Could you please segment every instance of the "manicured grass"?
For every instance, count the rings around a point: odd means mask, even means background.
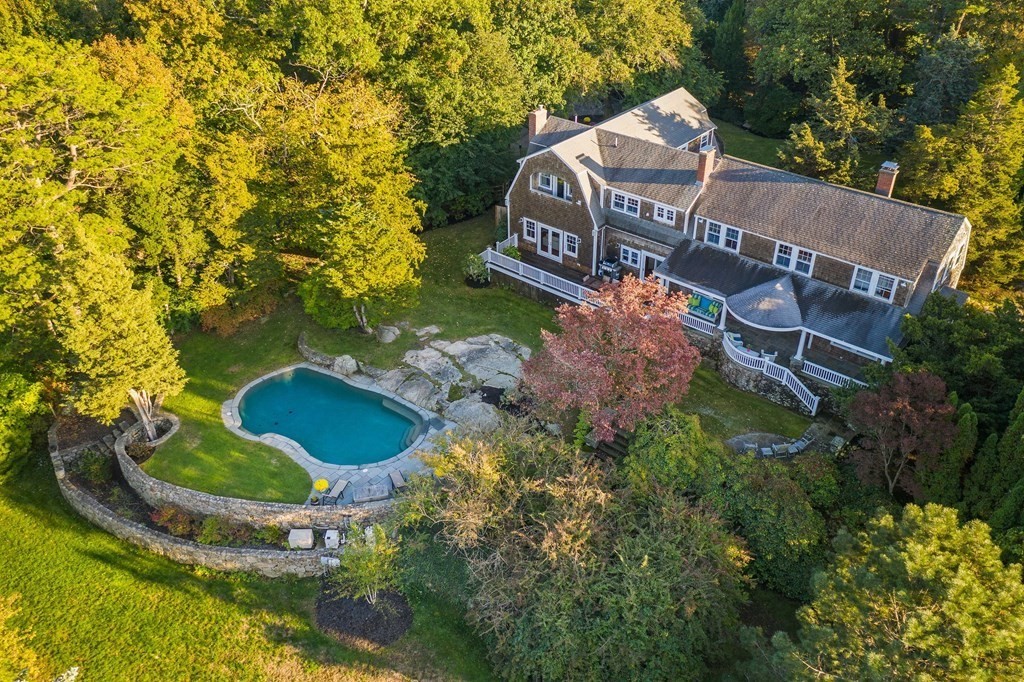
[[[770,402],[754,394],[739,390],[728,384],[711,368],[701,364],[697,369],[691,382],[688,395],[680,404],[684,410],[698,414],[703,428],[710,434],[724,440],[735,436],[753,432],[774,433],[793,438],[799,437],[811,423],[809,418]]]
[[[725,150],[727,154],[758,163],[778,168],[779,162],[777,152],[783,140],[759,136],[736,125],[719,120],[714,120],[715,124],[719,127],[718,131],[725,144]]]
[[[464,622],[462,609],[425,589],[408,589],[414,612],[414,628],[396,644],[374,653],[347,649],[315,630],[312,605],[318,589],[316,580],[281,579],[273,581],[245,575],[230,575],[183,567],[114,538],[74,514],[59,495],[48,459],[41,456],[30,470],[0,487],[0,542],[4,548],[0,571],[0,596],[17,595],[21,613],[6,625],[31,635],[28,643],[41,661],[31,680],[48,680],[71,666],[81,666],[80,680],[199,680],[283,680],[300,681],[430,679],[492,680],[484,648]],[[0,647],[0,671],[13,652]]]
[[[183,486],[219,495],[274,501],[302,502],[312,490],[308,474],[279,450],[236,437],[223,426],[219,406],[246,383],[271,370],[301,360],[296,347],[299,332],[306,330],[311,345],[331,354],[349,354],[362,361],[384,368],[395,366],[407,350],[419,345],[414,334],[404,333],[393,344],[379,344],[374,337],[354,330],[325,330],[306,315],[297,299],[289,296],[276,311],[265,318],[246,325],[230,339],[196,331],[176,341],[189,381],[183,393],[167,401],[166,408],[182,419],[182,430],[156,452],[144,467],[152,476]],[[399,315],[394,322],[407,321],[414,327],[436,324],[441,328],[440,338],[452,339],[497,332],[537,349],[542,328],[553,328],[553,310],[498,287],[471,289],[463,283],[462,268],[466,255],[479,252],[494,240],[493,218],[485,216],[423,234],[428,253],[422,272],[423,283],[418,306]]]

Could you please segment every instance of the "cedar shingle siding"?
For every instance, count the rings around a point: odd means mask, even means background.
[[[517,181],[512,187],[509,197],[509,223],[511,232],[519,235],[520,249],[530,252],[536,252],[536,245],[526,240],[523,228],[523,219],[528,218],[575,235],[581,239],[577,258],[563,254],[562,265],[590,273],[593,253],[593,222],[587,207],[583,203],[584,194],[575,176],[558,157],[551,153],[545,153],[527,159]],[[546,172],[561,178],[571,185],[573,201],[562,200],[532,189],[533,177],[540,172]]]
[[[740,254],[767,263],[772,263],[774,258],[776,242],[752,233],[744,233],[740,245]]]
[[[814,269],[812,273],[813,277],[822,281],[844,288],[850,288],[854,272],[854,266],[820,254],[815,257]]]

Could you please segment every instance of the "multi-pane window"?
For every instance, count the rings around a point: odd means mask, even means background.
[[[612,208],[617,211],[625,213],[634,216],[638,216],[640,211],[640,200],[635,197],[631,197],[617,192],[613,192],[612,197]]]
[[[571,200],[572,196],[571,185],[561,178],[548,173],[540,172],[538,176],[536,189],[540,191],[565,200]]]
[[[719,223],[708,221],[705,239],[705,242],[720,246],[721,240],[721,226]]]
[[[799,249],[797,255],[797,261],[795,267],[796,271],[806,275],[810,275],[813,264],[813,253],[807,250]]]
[[[537,225],[536,221],[529,219],[524,219],[524,238],[528,241],[535,242],[537,237]]]
[[[654,211],[654,218],[659,221],[670,224],[674,224],[676,216],[676,211],[673,209],[656,203]]]
[[[729,250],[738,251],[740,235],[740,231],[737,228],[727,227],[725,234],[724,247]]]
[[[579,243],[580,241],[579,237],[573,234],[565,233],[564,237],[565,243],[564,250],[565,254],[574,257],[578,256]]]
[[[624,246],[620,246],[620,260],[625,264],[630,266],[640,268],[641,253],[637,250]]]
[[[895,283],[895,279],[891,277],[883,275],[879,275],[874,289],[874,295],[887,301],[891,299]]]
[[[775,261],[776,265],[783,268],[789,269],[792,262],[793,249],[791,246],[783,244],[779,244],[777,250]]]
[[[852,288],[856,291],[864,293],[870,293],[872,280],[874,273],[870,270],[862,268],[857,268]]]

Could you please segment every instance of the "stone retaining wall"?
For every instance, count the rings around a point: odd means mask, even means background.
[[[67,476],[64,457],[57,446],[54,425],[49,432],[50,455],[59,489],[65,499],[75,511],[95,525],[119,538],[180,563],[201,565],[221,571],[252,571],[271,578],[289,575],[308,577],[322,573],[321,558],[329,553],[325,550],[302,550],[290,551],[224,547],[205,545],[168,535],[122,517],[107,508],[86,491],[75,485]],[[119,439],[122,453],[124,440]]]
[[[319,351],[309,346],[306,340],[306,334],[303,330],[298,337],[298,350],[301,356],[308,362],[327,368],[332,368],[335,361],[335,357]]]
[[[221,517],[236,523],[242,523],[257,527],[276,526],[284,529],[329,526],[338,527],[354,520],[362,525],[378,523],[392,512],[393,500],[385,500],[363,504],[312,506],[294,504],[263,502],[218,496],[182,487],[154,478],[141,469],[125,452],[126,445],[139,435],[140,428],[132,427],[115,441],[114,449],[121,472],[128,485],[151,507],[174,506],[195,515]]]

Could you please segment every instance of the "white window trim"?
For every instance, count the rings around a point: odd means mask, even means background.
[[[722,243],[721,248],[738,254],[740,252],[742,241],[743,231],[739,228],[727,225],[725,225],[725,229],[722,234]],[[735,230],[737,234],[736,237],[736,248],[731,248],[725,245],[727,238],[728,230],[730,229]]]
[[[776,267],[790,271],[808,277],[812,277],[816,260],[818,254],[815,251],[789,243],[777,241],[772,263]],[[810,270],[806,273],[797,270],[798,255],[802,252],[811,253]],[[781,247],[788,247],[793,250],[790,259],[790,265],[787,266],[781,265],[777,262]]]
[[[677,215],[677,209],[660,203],[654,203],[653,216],[655,221],[674,226]],[[663,211],[666,217],[658,217],[658,213],[659,209]],[[672,219],[668,218],[669,213],[671,213]]]
[[[744,230],[732,225],[708,218],[704,222],[704,236],[702,241],[710,245],[730,252],[739,254],[742,246]],[[737,231],[738,235],[736,240],[737,244],[736,248],[732,249],[725,246],[726,235],[729,228]],[[717,225],[720,229],[720,242],[717,244],[708,240],[710,229],[712,225]],[[697,217],[698,223],[705,218]]]
[[[614,211],[637,218],[641,217],[643,197],[612,189],[611,194],[610,208]],[[635,215],[627,210],[630,199],[637,201],[637,212]],[[623,208],[620,209],[615,206],[615,201],[617,196],[623,197]]]
[[[525,241],[536,243],[538,234],[539,226],[538,221],[528,218],[523,218],[523,236]],[[533,225],[534,236],[530,237],[528,233],[528,223],[532,223]]]
[[[573,200],[572,186],[569,181],[555,174],[541,171],[537,173],[537,179],[536,184],[531,187],[532,191],[566,202],[571,203]],[[565,187],[565,197],[561,197],[557,194],[559,182]],[[550,186],[544,186],[541,182],[542,177],[549,177]]]
[[[579,253],[578,253],[581,242],[580,238],[577,235],[563,231],[563,241],[562,252],[564,255],[573,257],[578,259]],[[570,236],[575,242],[574,248],[570,250],[569,247],[569,240]]]
[[[864,267],[855,265],[849,288],[853,292],[875,300],[880,300],[888,303],[892,302],[902,280],[895,276],[888,273],[881,272]],[[888,277],[893,280],[892,289],[888,297],[879,296],[875,294],[878,284],[878,280],[880,276]],[[870,272],[871,274],[868,291],[864,292],[854,288],[857,278],[858,271]]]
[[[641,267],[643,260],[643,251],[624,245],[620,245],[620,260],[624,265],[638,269]],[[636,256],[636,264],[633,264],[630,259],[626,258],[627,254],[632,254]]]

